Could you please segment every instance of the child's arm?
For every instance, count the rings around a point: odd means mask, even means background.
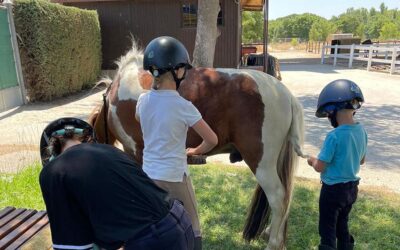
[[[326,163],[322,161],[321,161],[315,157],[311,156],[307,159],[307,163],[314,168],[315,171],[320,173],[324,171]]]
[[[195,155],[200,155],[206,153],[216,146],[218,143],[218,139],[216,134],[215,133],[203,119],[201,119],[192,126],[193,129],[202,137],[203,141],[200,145],[195,148],[187,148],[186,152],[188,156]]]

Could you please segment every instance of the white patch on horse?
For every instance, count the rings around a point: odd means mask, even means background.
[[[136,65],[132,64],[127,67],[121,72],[120,77],[120,85],[118,89],[118,99],[122,101],[123,100],[138,100],[138,98],[142,93],[147,92],[141,86],[139,80],[139,76],[138,78],[139,72],[138,68]]]
[[[127,134],[122,125],[116,112],[117,107],[113,105],[110,105],[110,109],[112,118],[111,120],[116,130],[117,134],[121,136],[121,142],[125,147],[128,146],[131,151],[136,154],[135,150],[136,146],[136,144],[134,140]]]
[[[136,41],[132,40],[132,48],[127,54],[123,56],[116,62],[118,66],[118,71],[116,75],[120,75],[120,85],[118,91],[118,96],[119,100],[137,100],[141,93],[146,91],[141,87],[139,79],[139,69],[142,68],[143,62],[143,53],[138,47]]]

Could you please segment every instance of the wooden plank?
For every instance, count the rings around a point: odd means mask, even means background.
[[[36,213],[36,210],[27,210],[25,211],[16,217],[1,228],[0,229],[0,250],[4,242],[7,242],[8,240],[8,234],[11,232],[25,221],[31,217],[32,215]]]
[[[52,243],[51,232],[49,224],[46,225],[46,226],[42,228],[42,230],[35,235],[28,241],[19,248],[21,250],[43,249],[52,249]],[[8,248],[6,250],[16,249],[14,248]]]
[[[0,211],[0,219],[2,218],[11,212],[15,210],[15,208],[13,207],[7,207],[3,209]]]
[[[28,241],[36,236],[44,227],[48,225],[48,218],[45,211],[40,211],[33,216],[23,224],[14,231],[16,233],[14,235],[10,235],[10,240],[12,237],[14,242],[5,248],[6,249],[8,250],[15,249],[19,248]],[[29,248],[32,249],[44,249],[42,248]],[[51,245],[51,236],[50,238],[50,247]]]
[[[20,208],[15,210],[10,213],[9,213],[1,219],[0,220],[0,228],[7,224],[7,223],[13,219],[18,216],[25,211],[27,210],[25,209]]]

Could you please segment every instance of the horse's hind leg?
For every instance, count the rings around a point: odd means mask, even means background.
[[[263,144],[258,145],[256,137],[250,133],[248,133],[245,138],[235,143],[237,148],[245,161],[249,166],[255,175],[257,180],[267,197],[271,211],[271,223],[269,227],[269,243],[267,249],[279,249],[284,243],[284,231],[282,225],[285,215],[285,209],[284,205],[285,191],[284,187],[278,175],[277,168],[278,159],[284,138],[283,133],[270,133],[267,140],[263,140]],[[255,156],[259,155],[256,151],[263,152],[261,159]]]
[[[268,160],[262,161],[257,169],[256,176],[257,181],[264,191],[267,197],[269,204],[271,208],[271,222],[268,228],[269,232],[265,232],[269,235],[269,240],[267,249],[281,249],[284,243],[284,227],[281,225],[284,223],[285,211],[284,205],[285,191],[284,187],[281,182],[276,170],[277,157],[272,157],[268,158]],[[278,156],[279,151],[276,152]]]

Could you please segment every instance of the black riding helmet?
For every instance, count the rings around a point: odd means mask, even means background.
[[[65,117],[56,120],[47,125],[43,132],[41,136],[40,145],[40,154],[43,166],[49,162],[52,157],[56,157],[58,155],[50,155],[50,151],[48,149],[51,137],[57,137],[72,138],[73,135],[79,135],[83,137],[82,142],[95,142],[96,139],[95,134],[93,127],[86,122],[80,119],[76,118],[69,117]]]
[[[190,59],[187,51],[185,47],[181,42],[176,39],[172,37],[166,36],[162,36],[152,40],[147,46],[144,52],[143,67],[145,70],[149,70],[155,77],[159,76],[167,72],[171,72],[177,85],[177,90],[186,73],[186,70],[184,76],[179,80],[176,75],[174,70],[184,67],[185,69],[191,69]]]
[[[318,118],[327,117],[331,118],[331,123],[333,127],[337,127],[336,116],[337,111],[344,109],[359,109],[364,101],[364,98],[361,90],[357,84],[350,80],[344,79],[339,79],[328,83],[321,92],[318,99],[317,110],[315,114]]]

